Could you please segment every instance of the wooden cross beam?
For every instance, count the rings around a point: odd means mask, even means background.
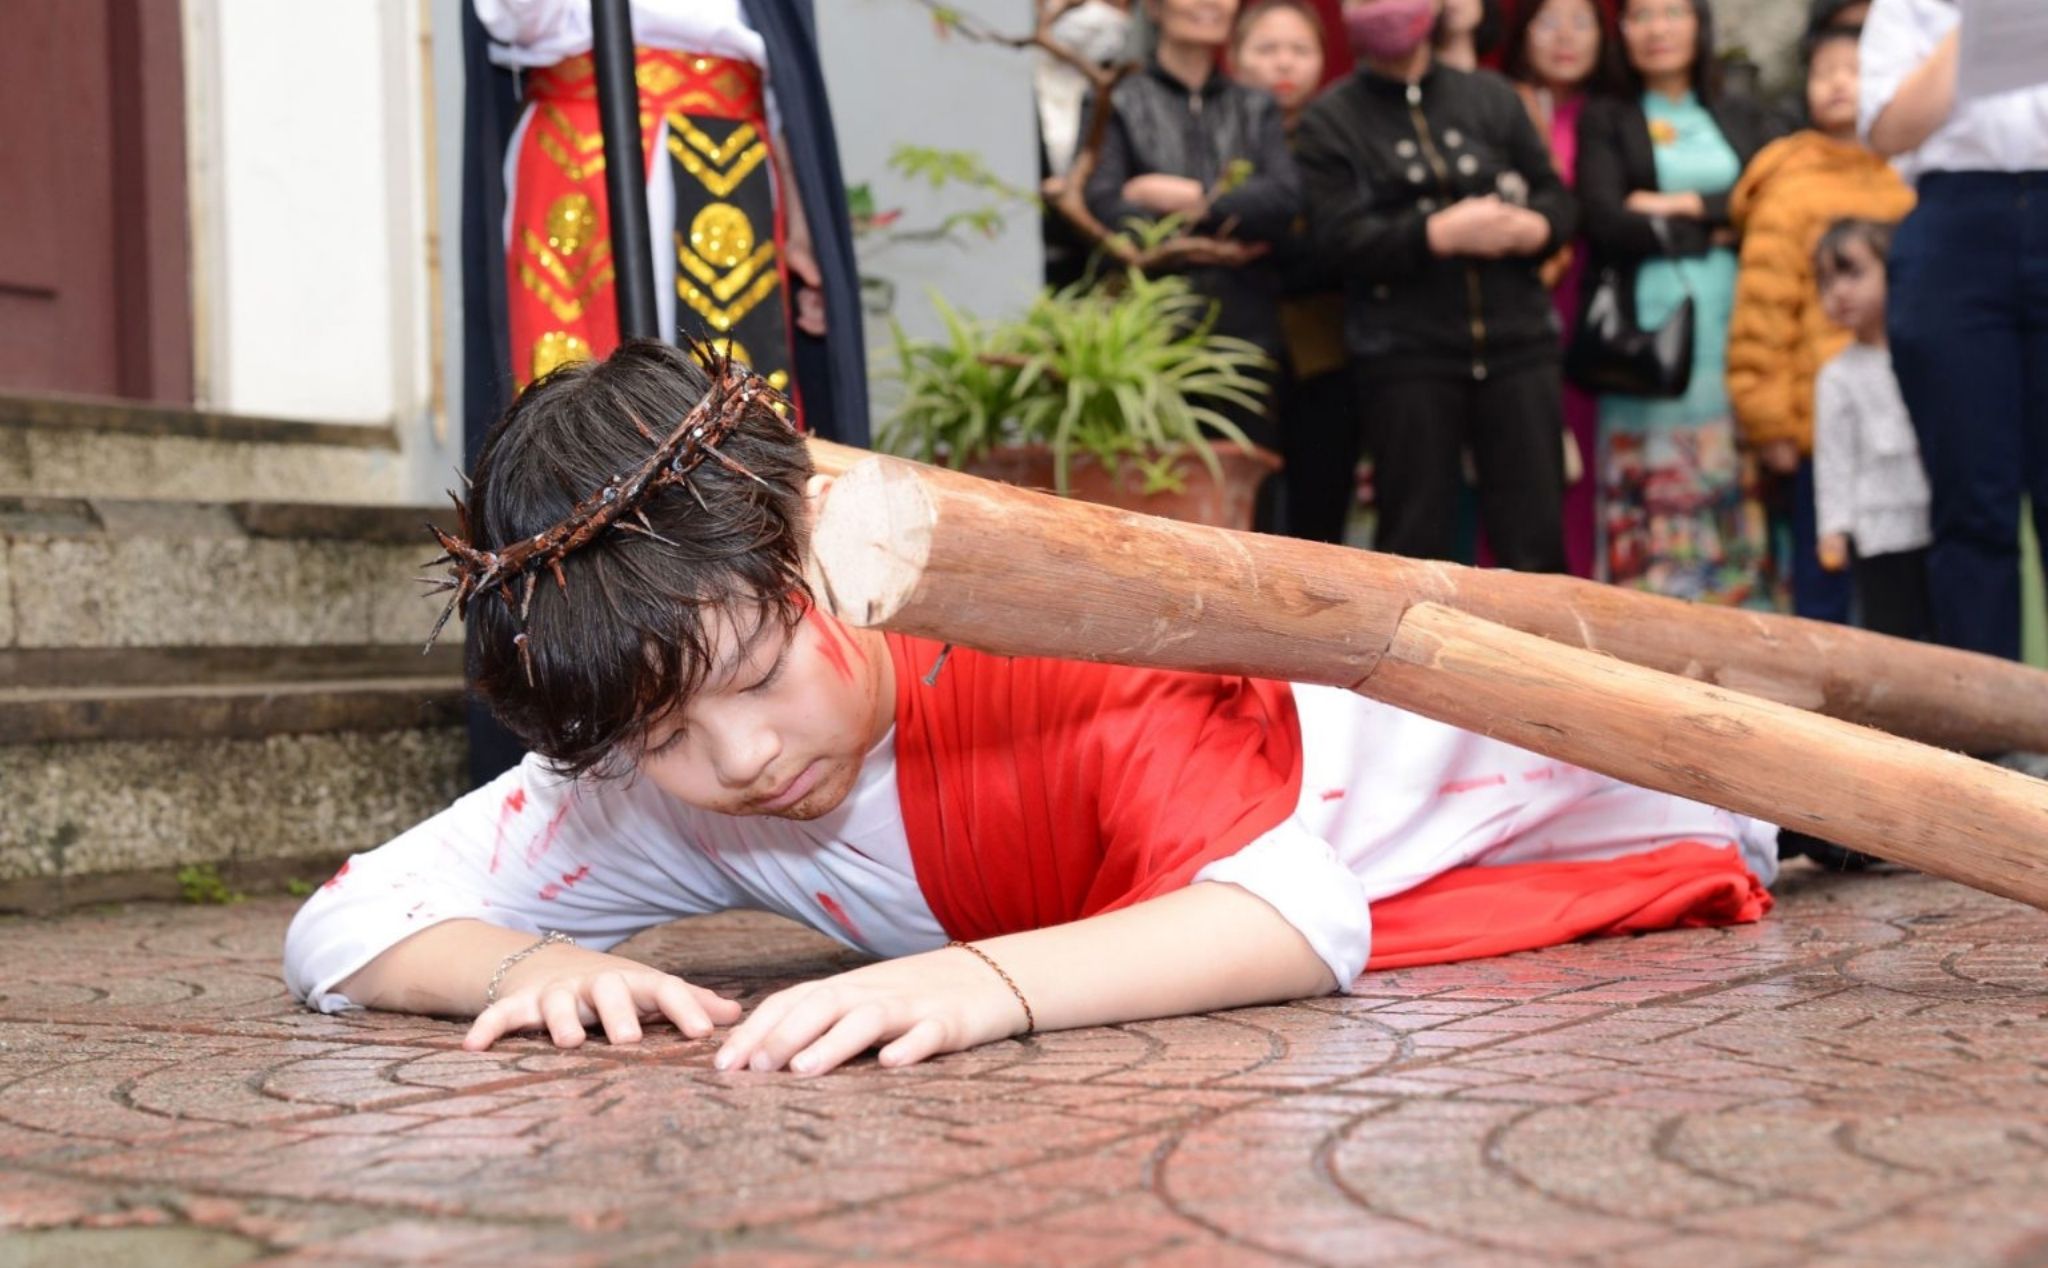
[[[813,538],[817,595],[841,618],[992,651],[1254,676],[1343,686],[1421,714],[1641,785],[1708,802],[2035,905],[2048,908],[2048,784],[1904,736],[1967,749],[2048,748],[2048,674],[2008,662],[1814,622],[1691,604],[1571,579],[1474,569],[1156,519],[1019,489],[899,460],[876,457],[846,468],[827,497]]]

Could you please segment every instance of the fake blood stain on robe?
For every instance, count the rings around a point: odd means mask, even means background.
[[[322,888],[331,890],[337,888],[348,873],[351,865],[351,861],[345,861],[335,874],[323,884]]]
[[[832,919],[854,940],[864,942],[864,938],[857,924],[838,902],[828,894],[821,891],[814,895],[823,910]]]
[[[507,796],[502,804],[497,823],[488,871],[494,873],[498,870],[507,827],[511,819],[522,812],[527,801],[524,788],[515,788]]]
[[[1462,780],[1449,781],[1441,785],[1438,790],[1439,795],[1455,795],[1474,791],[1485,788],[1504,786],[1507,782],[1506,775],[1497,774],[1492,776]]]
[[[574,872],[562,873],[558,882],[551,882],[541,888],[537,893],[538,898],[545,901],[554,901],[567,889],[572,888],[579,882],[589,876],[592,871],[588,863],[580,865]]]
[[[566,797],[563,804],[529,843],[524,855],[524,864],[531,869],[553,846],[560,828],[573,802]]]

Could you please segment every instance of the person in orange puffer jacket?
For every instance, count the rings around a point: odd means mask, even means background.
[[[1730,215],[1744,240],[1727,350],[1727,389],[1742,435],[1766,470],[1791,483],[1791,581],[1795,613],[1847,624],[1852,594],[1843,574],[1823,570],[1817,555],[1811,452],[1816,374],[1851,338],[1823,314],[1812,262],[1813,248],[1828,225],[1844,216],[1895,222],[1913,208],[1915,193],[1883,159],[1857,142],[1858,32],[1853,28],[1824,28],[1809,34],[1807,96],[1810,127],[1765,147],[1750,164],[1731,196]]]

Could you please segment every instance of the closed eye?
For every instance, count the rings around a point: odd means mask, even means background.
[[[743,693],[753,693],[765,690],[773,686],[785,669],[790,653],[790,645],[787,642],[773,664],[764,676],[753,684],[743,689]]]

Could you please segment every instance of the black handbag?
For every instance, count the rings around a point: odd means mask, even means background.
[[[1659,327],[1645,331],[1637,321],[1634,302],[1635,269],[1608,264],[1597,268],[1573,339],[1565,357],[1564,373],[1574,383],[1591,392],[1662,398],[1682,397],[1690,386],[1696,324],[1696,304],[1690,291]],[[1655,223],[1660,241],[1668,241],[1661,223]]]

